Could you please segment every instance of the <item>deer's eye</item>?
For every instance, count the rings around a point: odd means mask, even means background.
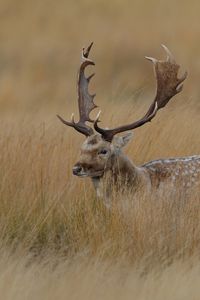
[[[98,154],[105,155],[106,155],[108,151],[105,149],[101,149],[103,150],[100,150]]]

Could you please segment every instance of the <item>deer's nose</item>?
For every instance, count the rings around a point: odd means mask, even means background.
[[[79,165],[75,165],[72,170],[73,170],[73,174],[76,175],[77,175],[82,171],[82,167]]]

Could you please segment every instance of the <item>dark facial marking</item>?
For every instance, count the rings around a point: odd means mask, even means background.
[[[89,145],[95,145],[97,143],[97,139],[95,137],[90,140],[88,142]]]

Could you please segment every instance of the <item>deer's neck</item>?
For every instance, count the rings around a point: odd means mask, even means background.
[[[144,183],[148,180],[147,175],[143,169],[135,166],[131,160],[121,152],[113,155],[110,163],[110,167],[106,170],[103,177],[99,178],[93,178],[92,180],[98,197],[103,198],[106,206],[109,207],[111,206],[111,199],[112,188],[115,187],[125,188],[130,188],[135,191],[141,189],[141,187],[145,185]]]
[[[114,183],[119,182],[121,183],[119,184],[126,184],[130,185],[134,184],[140,180],[140,176],[141,176],[139,168],[137,168],[129,158],[121,152],[118,153],[113,155],[111,163],[111,169],[110,169],[112,180],[114,180]]]

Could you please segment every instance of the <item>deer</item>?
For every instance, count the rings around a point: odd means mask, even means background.
[[[99,127],[101,110],[93,121],[89,115],[97,106],[94,102],[95,94],[89,94],[89,82],[95,74],[86,77],[85,70],[88,66],[94,66],[95,62],[88,57],[93,44],[92,42],[88,47],[82,49],[81,63],[79,68],[77,85],[78,95],[79,121],[75,122],[74,113],[71,117],[71,121],[67,121],[57,114],[57,116],[62,123],[73,128],[86,137],[81,147],[80,158],[73,168],[73,174],[81,178],[90,177],[95,188],[97,197],[103,199],[105,205],[110,206],[110,196],[112,192],[112,186],[119,186],[125,190],[131,190],[131,193],[135,193],[140,190],[150,194],[154,191],[160,190],[164,188],[175,191],[179,189],[186,191],[200,185],[200,155],[195,155],[186,157],[159,159],[148,162],[140,166],[136,166],[122,151],[123,147],[129,142],[132,136],[131,130],[138,128],[151,121],[160,109],[165,107],[170,100],[183,89],[183,83],[187,76],[187,71],[179,78],[178,73],[180,66],[176,62],[174,57],[168,48],[164,44],[162,46],[167,56],[165,60],[161,60],[151,57],[144,57],[153,63],[154,72],[156,80],[156,93],[154,99],[149,108],[142,118],[130,124],[123,125],[111,129]],[[124,134],[119,136],[120,132]]]

